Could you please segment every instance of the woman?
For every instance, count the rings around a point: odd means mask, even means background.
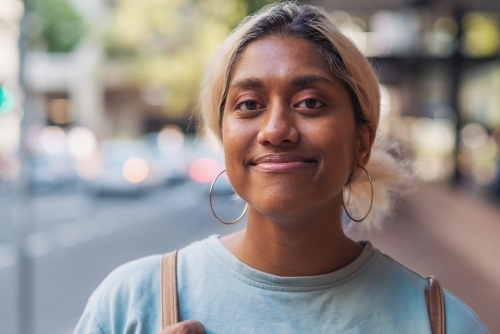
[[[178,254],[177,289],[181,322],[165,329],[163,333],[431,333],[425,297],[428,281],[375,249],[369,242],[355,242],[344,234],[342,226],[343,201],[348,215],[368,229],[380,224],[393,190],[405,183],[408,175],[407,168],[388,145],[374,145],[380,110],[378,81],[368,62],[350,41],[337,30],[324,12],[316,7],[290,3],[271,6],[243,22],[225,41],[210,64],[203,82],[202,111],[207,125],[220,139],[223,146],[228,176],[237,194],[248,203],[248,227],[241,232],[221,238],[214,236],[181,249]],[[115,270],[92,295],[75,333],[160,333],[160,256],[153,256],[129,263]],[[475,314],[454,296],[446,291],[445,298],[447,333],[488,333]],[[353,204],[365,205],[364,212]]]

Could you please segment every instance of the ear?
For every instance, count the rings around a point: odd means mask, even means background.
[[[358,140],[356,152],[356,161],[357,165],[364,167],[366,166],[370,158],[371,151],[375,138],[376,133],[373,122],[371,122],[364,126],[357,131]]]

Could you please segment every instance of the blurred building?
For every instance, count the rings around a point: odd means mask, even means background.
[[[28,36],[29,44],[25,60],[25,77],[28,101],[31,117],[30,124],[42,124],[66,127],[74,124],[87,127],[97,133],[105,133],[103,90],[99,73],[103,58],[102,46],[88,37],[91,28],[107,15],[107,9],[103,1],[99,0],[85,1],[71,1],[47,0],[31,3],[32,7],[28,9],[27,24],[33,27]]]
[[[369,57],[379,74],[382,86],[382,133],[402,139],[410,145],[417,158],[418,177],[426,181],[454,181],[487,195],[500,195],[500,134],[500,102],[498,93],[500,89],[500,3],[496,1],[469,1],[451,0],[431,1],[382,0],[369,2],[336,0],[332,1],[319,1],[331,14],[340,29],[354,41],[365,55]]]
[[[157,132],[166,124],[175,123],[185,130],[196,131],[198,119],[192,116],[197,105],[199,82],[206,61],[226,35],[244,15],[267,2],[224,0],[224,10],[220,11],[216,1],[191,2],[187,0],[172,1],[98,0],[43,0],[30,8],[26,23],[30,25],[29,43],[25,59],[25,72],[27,105],[30,110],[28,124],[62,129],[66,133],[75,126],[89,128],[98,140],[109,138],[138,138],[146,133]],[[359,0],[315,1],[325,7],[341,30],[353,40],[364,54],[370,58],[380,77],[382,97],[382,134],[399,138],[411,146],[417,158],[419,176],[422,180],[436,182],[452,180],[484,193],[500,195],[499,157],[500,125],[500,2],[493,0],[474,1],[448,0],[380,0],[367,2]],[[18,26],[23,10],[21,0],[4,0],[0,14],[0,43],[7,45],[1,55],[0,80],[6,102],[11,95],[14,101],[21,101],[22,95],[17,82],[19,64],[17,46]],[[23,113],[17,102],[0,112],[0,136],[0,179],[14,174],[18,164],[14,153],[19,145],[19,123]],[[58,139],[45,145],[54,148]],[[53,11],[54,6],[65,10]]]
[[[137,0],[56,0],[24,1],[28,8],[23,8],[23,0],[6,0],[3,10],[10,21],[9,47],[2,55],[7,61],[0,63],[0,72],[4,70],[6,79],[0,78],[2,105],[0,123],[0,150],[0,185],[19,174],[21,164],[17,153],[20,147],[26,154],[26,175],[34,188],[47,189],[77,181],[102,164],[106,143],[111,140],[136,140],[151,141],[145,135],[171,129],[170,124],[175,124],[185,131],[196,132],[198,121],[192,114],[198,103],[199,82],[206,62],[215,49],[252,6],[260,7],[259,1],[243,1],[233,0],[193,2],[189,0],[169,1]],[[24,66],[22,75],[24,90],[22,95],[19,83],[20,57]],[[20,22],[23,12],[27,13],[24,22],[25,37],[20,38]],[[22,100],[29,113],[23,113]],[[21,54],[17,51],[20,39]],[[224,11],[218,8],[223,3]]]
[[[17,156],[17,150],[19,145],[20,131],[20,124],[23,113],[22,107],[19,102],[22,98],[23,94],[20,88],[19,80],[19,54],[18,49],[19,29],[19,25],[23,12],[23,6],[21,1],[15,0],[4,0],[0,7],[0,114],[0,195],[4,187],[2,180],[10,180],[15,178],[20,168],[20,162]]]
[[[47,124],[65,126],[73,124],[88,127],[100,137],[137,137],[147,132],[158,132],[165,124],[174,122],[188,130],[192,112],[197,104],[199,80],[205,63],[216,47],[245,14],[244,1],[224,0],[226,11],[216,13],[215,1],[208,1],[197,4],[187,1],[170,1],[44,0],[32,8],[29,20],[35,28],[30,49],[26,58],[26,80],[36,121],[46,120]],[[67,6],[66,12],[57,16],[47,14],[53,6]],[[50,25],[55,26],[50,37],[43,30]],[[67,41],[68,35],[73,37],[73,41]]]

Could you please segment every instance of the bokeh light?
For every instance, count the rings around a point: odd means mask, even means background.
[[[464,176],[471,176],[478,185],[486,187],[491,185],[497,179],[497,158],[499,150],[496,140],[497,135],[496,130],[489,136],[485,127],[477,123],[469,123],[463,127],[460,133],[460,150],[457,161],[458,165],[458,169]]]
[[[221,167],[216,159],[210,158],[199,158],[192,162],[189,168],[189,173],[192,179],[197,182],[202,183],[207,183],[212,182],[215,178],[221,171]]]
[[[40,143],[42,148],[47,154],[56,156],[57,155],[61,155],[66,152],[66,142],[67,138],[66,134],[63,129],[57,126],[48,126],[41,131],[40,138]]]
[[[18,116],[14,114],[4,114],[0,116],[0,154],[13,154],[17,149],[19,145],[20,125],[20,121]]]
[[[480,124],[474,123],[470,123],[463,127],[460,133],[462,142],[466,146],[471,149],[477,149],[486,144],[488,140],[488,136],[485,128]]]
[[[67,145],[68,151],[74,158],[79,159],[86,159],[92,157],[96,152],[98,143],[96,137],[90,129],[83,127],[75,127],[69,131],[67,139]]]
[[[455,139],[455,133],[454,124],[450,121],[446,119],[440,119],[418,118],[413,123],[411,129],[412,144],[417,160],[417,168],[418,172],[417,176],[421,179],[427,181],[436,181],[446,179],[452,173],[453,169],[452,154],[454,149]]]
[[[500,27],[499,16],[491,13],[471,12],[465,16],[463,20],[464,30],[464,52],[468,55],[474,57],[485,57],[494,55],[500,53]]]
[[[15,98],[11,91],[6,88],[0,87],[0,114],[7,113],[11,111],[14,107],[15,103]]]
[[[161,151],[167,154],[174,154],[179,152],[182,150],[184,142],[184,135],[182,131],[178,126],[174,125],[165,125],[162,129],[158,134],[157,141],[158,141],[158,145]]]
[[[425,35],[425,39],[427,50],[430,54],[439,57],[447,57],[452,55],[456,50],[456,38],[458,31],[458,26],[456,22],[453,18],[444,16],[436,19],[432,27]]]
[[[148,177],[149,171],[149,167],[145,160],[139,157],[132,157],[127,160],[124,164],[122,170],[123,175],[125,179],[131,183],[139,183],[143,181]]]

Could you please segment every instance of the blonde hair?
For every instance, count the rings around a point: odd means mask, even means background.
[[[219,48],[207,67],[202,83],[201,98],[201,110],[205,125],[211,131],[222,141],[222,125],[223,112],[231,69],[247,45],[256,40],[275,35],[282,36],[301,37],[309,40],[318,46],[322,55],[328,62],[332,71],[344,84],[350,96],[357,126],[361,127],[370,123],[377,130],[380,114],[380,95],[378,79],[370,64],[353,43],[338,30],[325,11],[315,6],[298,4],[294,1],[267,6],[257,13],[244,19],[239,25],[227,38]],[[393,206],[395,195],[399,193],[408,178],[412,176],[411,165],[406,159],[401,159],[401,151],[393,142],[377,139],[373,147],[370,160],[366,168],[372,177],[374,188],[374,199],[371,213],[359,226],[365,229],[377,228]],[[354,217],[360,217],[364,215],[361,208],[366,206],[366,211],[370,200],[370,187],[367,177],[361,174],[355,179],[350,179],[349,185],[352,190],[348,207],[349,213]]]

